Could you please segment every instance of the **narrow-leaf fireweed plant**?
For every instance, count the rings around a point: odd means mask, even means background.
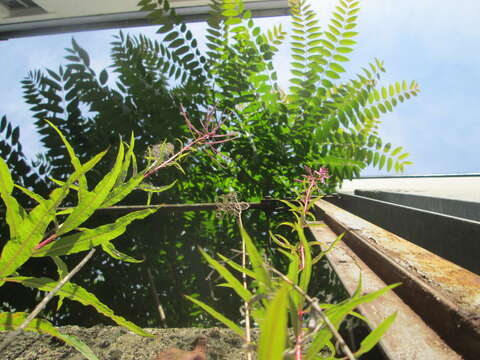
[[[203,256],[225,281],[221,286],[230,287],[248,305],[251,316],[260,329],[257,342],[253,343],[244,329],[202,301],[189,296],[186,297],[247,341],[247,352],[256,352],[258,360],[278,360],[282,359],[309,360],[323,358],[334,359],[338,354],[334,343],[338,344],[344,356],[353,359],[371,350],[394,321],[396,314],[389,316],[361,342],[359,349],[354,352],[350,350],[338,332],[339,327],[347,315],[358,315],[354,310],[358,305],[374,300],[399,284],[394,284],[372,293],[362,295],[361,279],[352,297],[337,304],[322,304],[315,298],[308,295],[313,266],[335,246],[342,236],[338,237],[335,243],[325,251],[314,251],[314,248],[320,248],[320,243],[308,240],[305,231],[309,219],[314,221],[314,215],[309,211],[317,198],[313,197],[318,191],[329,176],[325,167],[315,171],[305,166],[306,173],[300,181],[303,185],[303,191],[296,202],[282,201],[290,208],[295,221],[282,223],[281,226],[289,226],[298,239],[298,243],[294,244],[282,235],[270,233],[271,238],[278,246],[278,251],[289,260],[288,274],[283,274],[272,266],[262,255],[256,247],[240,221],[238,222],[242,239],[245,243],[250,263],[249,267],[243,266],[222,255],[218,254],[220,262],[200,249]],[[245,287],[230,270],[230,268],[252,279],[249,288]]]
[[[173,152],[173,145],[168,144],[156,145],[149,153],[149,162],[145,170],[138,172],[136,168],[136,158],[134,154],[134,138],[133,133],[129,145],[120,140],[117,156],[111,171],[97,183],[93,190],[89,190],[86,174],[103,158],[107,151],[101,152],[85,163],[81,163],[70,144],[54,124],[50,124],[57,132],[67,149],[74,171],[65,181],[53,180],[57,186],[46,199],[24,187],[14,184],[8,168],[4,160],[0,158],[0,196],[5,206],[5,218],[10,230],[10,236],[2,250],[0,258],[0,287],[7,282],[19,284],[50,293],[30,315],[24,312],[0,312],[0,331],[11,330],[24,330],[50,334],[73,346],[87,358],[93,360],[97,358],[89,348],[75,337],[63,334],[53,327],[47,320],[34,318],[54,295],[59,296],[58,309],[64,298],[79,302],[86,306],[91,305],[99,312],[107,316],[119,325],[124,326],[135,333],[144,336],[152,336],[133,323],[117,315],[94,295],[70,280],[74,273],[78,271],[92,255],[95,247],[100,246],[107,254],[116,259],[136,263],[140,261],[116,249],[112,241],[126,231],[126,227],[135,220],[143,219],[157,211],[157,207],[132,212],[118,218],[114,222],[91,229],[81,226],[100,208],[107,208],[118,203],[136,189],[158,192],[169,190],[175,183],[163,187],[145,186],[144,181],[159,170],[172,165],[179,166],[178,161],[190,151],[201,146],[207,146],[213,149],[215,144],[231,140],[235,136],[230,134],[219,134],[213,110],[207,113],[202,130],[195,129],[188,119],[186,113],[182,110],[188,125],[194,131],[193,138],[177,152]],[[50,257],[57,267],[59,276],[58,280],[42,277],[33,277],[19,276],[18,271],[31,257]],[[60,257],[90,250],[88,256],[74,269],[69,273],[66,263]],[[16,187],[38,204],[31,209],[24,209],[12,194]],[[75,206],[63,209],[59,209],[71,191],[76,191],[78,201]],[[0,345],[0,351],[12,341],[15,333],[11,333]]]

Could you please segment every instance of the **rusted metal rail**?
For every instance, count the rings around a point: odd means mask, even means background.
[[[214,203],[169,204],[141,205],[125,205],[113,206],[102,208],[98,208],[95,212],[116,214],[121,213],[126,213],[141,210],[158,208],[158,212],[176,212],[199,211],[216,211],[224,203],[220,202]],[[267,198],[258,202],[240,202],[243,204],[247,205],[247,209],[260,209],[266,211],[283,211],[289,209],[281,201]],[[59,211],[70,209],[70,207],[58,207]],[[0,209],[0,214],[3,214],[4,209]]]
[[[480,358],[480,277],[475,274],[383,229],[323,200],[319,200],[316,205],[318,216],[327,226],[323,227],[312,227],[311,230],[316,239],[328,247],[340,233],[345,233],[342,242],[326,256],[347,290],[352,293],[356,287],[361,272],[365,291],[370,292],[392,283],[401,282],[401,286],[374,302],[362,305],[359,310],[368,318],[374,327],[390,314],[397,311],[398,315],[393,326],[380,342],[387,359],[468,359],[475,360]]]

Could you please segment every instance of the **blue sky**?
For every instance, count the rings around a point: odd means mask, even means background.
[[[404,147],[411,155],[410,159],[414,164],[406,168],[405,174],[455,173],[480,172],[480,161],[477,146],[480,135],[479,109],[480,91],[480,28],[477,23],[480,12],[480,2],[476,0],[437,1],[431,0],[364,0],[362,5],[357,29],[360,33],[348,70],[353,74],[376,57],[384,61],[387,73],[384,79],[385,83],[397,80],[415,80],[420,84],[421,92],[418,97],[402,104],[394,112],[383,117],[380,132],[385,140]],[[29,157],[41,151],[31,115],[23,101],[20,80],[32,69],[54,68],[64,62],[65,48],[70,46],[72,34],[63,34],[5,41],[0,43],[0,68],[3,69],[0,84],[0,115],[6,114],[10,121],[21,126],[21,140]],[[75,33],[73,37],[89,52],[93,66],[97,71],[109,65],[109,44],[117,30]],[[312,0],[313,7],[318,11],[322,25],[326,24],[336,1],[332,0]],[[276,61],[286,88],[287,77],[288,51],[283,48]],[[259,24],[266,26],[276,23],[289,23],[287,18],[258,19]],[[125,31],[137,33],[142,32],[155,37],[155,28],[125,29]],[[201,24],[191,24],[196,34],[203,34],[205,26]],[[362,175],[374,175],[380,173],[375,169],[366,169]]]

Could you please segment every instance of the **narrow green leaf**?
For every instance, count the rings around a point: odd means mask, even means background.
[[[48,334],[61,340],[73,347],[89,360],[98,360],[98,359],[89,347],[84,343],[74,336],[61,333],[47,320],[36,318],[29,323],[25,329],[25,330],[42,334]],[[0,331],[12,331],[17,329],[30,314],[21,312],[11,313],[2,312],[0,315]]]
[[[116,187],[111,191],[109,193],[100,206],[103,208],[112,206],[116,204],[122,200],[141,184],[144,179],[144,174],[140,173],[135,176],[131,178],[126,182]]]
[[[75,171],[67,180],[63,186],[52,191],[48,199],[39,204],[23,219],[19,227],[19,242],[8,241],[2,250],[0,258],[0,286],[4,283],[3,279],[11,274],[31,257],[35,246],[42,240],[48,226],[54,219],[57,208],[69,192],[70,186],[88,171],[96,165],[104,154],[100,153],[90,160],[79,169]]]
[[[52,256],[52,259],[55,263],[57,267],[57,272],[59,276],[58,280],[60,281],[69,273],[68,268],[65,262],[58,256]],[[57,305],[57,311],[62,307],[64,297],[59,295],[59,299]]]
[[[22,191],[25,195],[29,196],[29,197],[34,200],[39,204],[46,200],[42,197],[42,196],[35,193],[34,192],[19,185],[15,184],[14,186],[18,189]]]
[[[289,285],[285,282],[276,292],[273,298],[267,305],[266,316],[260,323],[260,333],[258,347],[258,360],[267,360],[282,359],[286,344],[287,332],[287,321],[288,297]]]
[[[392,151],[391,156],[395,156],[400,153],[403,148],[401,146],[399,147],[398,147]]]
[[[86,306],[91,305],[100,313],[108,317],[118,324],[125,327],[139,335],[151,337],[153,336],[133,323],[120,316],[115,315],[111,309],[100,301],[97,297],[80,286],[74,283],[68,282],[61,288],[57,294],[74,301],[76,301]],[[55,280],[43,277],[42,278],[28,277],[12,277],[7,279],[10,282],[16,282],[28,287],[37,289],[48,292],[52,291],[59,283]]]
[[[24,211],[17,201],[12,195],[12,192],[14,187],[14,183],[7,165],[4,160],[0,157],[0,195],[6,207],[6,221],[9,226],[10,232],[10,240],[15,242],[19,241],[20,233],[20,225],[23,220],[23,215]]]
[[[139,260],[132,257],[116,249],[112,242],[103,242],[101,245],[103,250],[113,258],[126,262],[133,263],[140,263],[144,261],[145,260]]]
[[[376,328],[362,341],[360,345],[360,349],[356,351],[354,355],[358,357],[368,352],[379,342],[381,338],[388,330],[393,323],[396,317],[397,313],[396,312],[391,315],[382,321],[382,323]]]
[[[76,171],[81,171],[82,165],[80,161],[76,155],[72,147],[68,141],[62,133],[51,121],[45,120],[57,133],[66,147],[71,163]],[[78,196],[80,200],[83,196],[88,189],[87,186],[87,180],[85,174],[82,174],[79,178],[79,187]]]
[[[230,259],[220,254],[217,254],[222,260],[234,269],[240,272],[240,273],[244,273],[248,276],[253,279],[255,279],[255,275],[254,272],[236,263]]]
[[[245,335],[242,329],[232,321],[227,318],[212,308],[201,301],[194,298],[190,296],[185,295],[186,298],[200,307],[216,319],[221,322],[244,339]]]
[[[254,245],[250,237],[242,225],[240,227],[241,238],[245,241],[246,247],[253,270],[259,283],[260,292],[264,292],[265,288],[270,288],[271,284],[271,280],[263,262],[263,260],[260,254]]]
[[[246,302],[250,301],[253,295],[246,289],[244,288],[242,284],[227,268],[223,266],[217,261],[211,257],[204,251],[200,247],[200,251],[202,255],[213,268],[225,279],[230,287]]]
[[[115,184],[121,172],[124,156],[124,149],[123,142],[120,142],[119,149],[116,160],[112,170],[99,182],[93,191],[85,191],[82,198],[79,190],[79,200],[78,204],[62,225],[63,226],[57,230],[57,235],[65,234],[81,225],[85,221],[98,209],[107,198],[112,188]]]
[[[386,157],[385,155],[381,155],[379,164],[378,168],[381,169],[384,167],[386,161]]]
[[[127,214],[119,218],[113,223],[100,226],[94,229],[87,229],[72,235],[64,236],[46,245],[40,249],[34,251],[32,255],[34,257],[66,255],[86,251],[94,247],[112,240],[123,234],[125,232],[128,225],[135,220],[143,219],[157,211],[157,209],[145,209]]]

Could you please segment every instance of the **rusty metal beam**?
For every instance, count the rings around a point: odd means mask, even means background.
[[[224,203],[194,203],[188,204],[166,204],[144,205],[123,205],[100,208],[96,209],[96,212],[107,213],[126,213],[141,210],[158,208],[158,212],[176,212],[199,211],[216,211]],[[287,211],[288,209],[281,201],[273,199],[265,199],[258,202],[240,202],[243,204],[247,204],[247,209],[258,209],[266,211]],[[70,209],[72,207],[59,207],[57,210],[61,211]],[[4,213],[4,209],[0,209],[0,214]],[[33,209],[26,209],[29,211]]]
[[[430,350],[443,348],[445,353],[452,351],[449,358],[455,359],[455,351],[465,359],[477,359],[480,352],[480,277],[475,274],[401,238],[321,199],[316,205],[317,212],[321,218],[335,234],[346,233],[340,246],[329,257],[331,264],[337,262],[336,272],[345,284],[355,282],[355,277],[347,274],[361,271],[369,274],[372,279],[376,277],[385,284],[402,282],[402,286],[395,289],[395,293],[413,313],[406,311],[404,307],[397,304],[399,311],[416,324],[408,337],[408,326],[395,337],[397,342],[405,342],[403,346],[409,346],[410,338],[419,337],[420,328],[425,340],[424,347]],[[431,335],[426,335],[422,322],[432,329],[445,344],[427,340]],[[372,304],[371,314],[382,314],[382,299],[380,303]],[[403,357],[390,351],[387,346],[386,352],[393,359],[412,359],[415,357]],[[441,357],[418,357],[417,359],[436,359]],[[342,260],[342,251],[351,257]],[[415,351],[423,351],[421,346],[417,344]],[[352,285],[346,285],[348,291]],[[348,263],[352,267],[348,271]],[[340,268],[347,265],[347,269]]]
[[[387,333],[383,336],[380,345],[387,359],[413,360],[418,359],[453,360],[462,359],[459,355],[446,345],[440,337],[409,307],[404,303],[400,297],[393,292],[389,292],[373,302],[361,305],[358,310],[369,320],[373,331],[385,318],[393,313],[398,312],[394,323]],[[331,266],[338,275],[343,285],[350,295],[354,294],[361,274],[362,282],[362,291],[367,293],[376,291],[387,286],[345,243],[339,242],[327,256]],[[331,246],[338,236],[327,226],[319,227],[315,226],[310,229],[316,240],[320,242],[323,250]]]

